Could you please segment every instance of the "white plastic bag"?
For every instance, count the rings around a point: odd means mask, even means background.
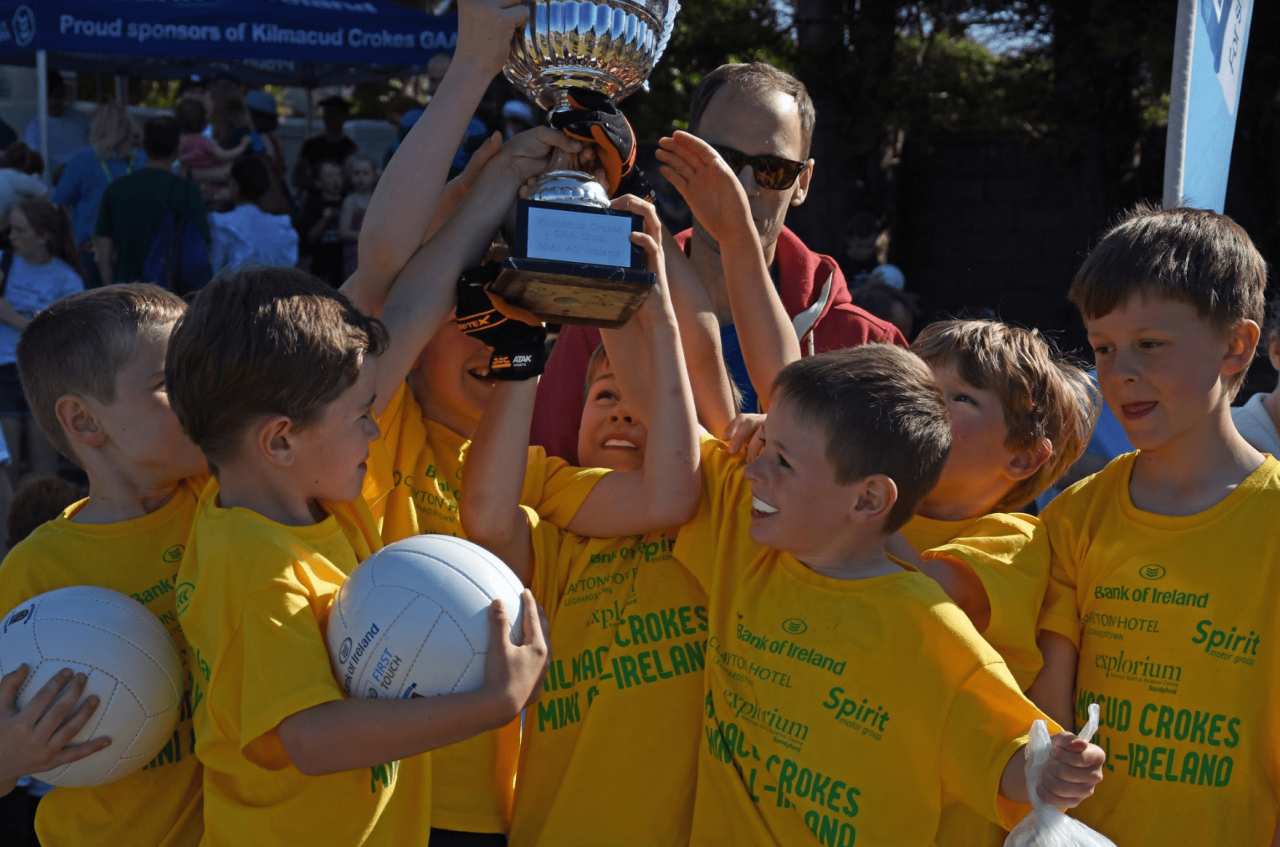
[[[1037,719],[1032,725],[1027,752],[1026,779],[1033,809],[1010,833],[1004,843],[1004,847],[1117,847],[1113,842],[1040,799],[1037,789],[1042,774],[1049,761],[1052,745],[1045,721]],[[1079,735],[1082,740],[1089,741],[1098,728],[1100,711],[1097,703],[1088,706],[1089,720]]]

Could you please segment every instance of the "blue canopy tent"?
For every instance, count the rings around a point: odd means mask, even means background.
[[[380,0],[89,0],[0,0],[0,64],[36,67],[38,82],[37,113],[39,117],[42,153],[47,154],[47,106],[46,71],[51,61],[58,69],[160,78],[231,71],[245,84],[270,83],[311,87],[372,81],[421,72],[433,54],[454,51],[457,38],[457,16],[434,16]]]

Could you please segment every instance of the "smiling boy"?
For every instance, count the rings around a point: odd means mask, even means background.
[[[708,590],[709,608],[704,723],[691,843],[932,845],[945,794],[1010,827],[1028,800],[1023,749],[1038,710],[1021,695],[1003,662],[932,580],[886,555],[884,539],[904,525],[942,471],[952,441],[944,396],[923,361],[891,345],[869,345],[807,358],[784,369],[775,384],[764,449],[749,465],[724,450],[703,450],[703,500],[697,516],[680,530],[675,554]],[[1102,750],[1060,732],[1039,794],[1060,807],[1074,806],[1101,780]]]
[[[1243,230],[1230,219],[1207,210],[1138,208],[1105,235],[1079,270],[1069,294],[1085,319],[1102,393],[1137,449],[1060,495],[1041,515],[1052,546],[1052,576],[1040,622],[1045,666],[1031,693],[1059,722],[1083,721],[1088,703],[1104,702],[1104,723],[1097,742],[1109,750],[1108,776],[1093,799],[1076,810],[1079,819],[1126,847],[1165,844],[1174,832],[1179,843],[1270,844],[1280,815],[1276,778],[1280,740],[1276,719],[1277,623],[1275,599],[1280,593],[1280,463],[1251,447],[1234,428],[1229,409],[1259,342],[1266,264]]]

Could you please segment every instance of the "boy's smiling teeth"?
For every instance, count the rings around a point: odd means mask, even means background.
[[[636,445],[630,441],[619,439],[608,439],[603,446],[607,447],[619,447],[633,449],[637,449]]]
[[[778,512],[778,509],[764,502],[757,497],[753,497],[752,505],[755,510],[767,514],[773,514]]]

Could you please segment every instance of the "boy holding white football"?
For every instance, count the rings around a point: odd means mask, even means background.
[[[505,724],[536,696],[548,657],[532,596],[525,592],[523,645],[514,647],[506,636],[512,611],[495,604],[492,635],[484,688],[472,693],[400,700],[346,699],[332,672],[323,633],[329,606],[345,575],[382,544],[360,494],[369,442],[378,435],[372,416],[378,388],[378,356],[388,345],[384,328],[323,283],[297,270],[265,267],[214,280],[197,296],[172,335],[165,377],[175,413],[208,460],[215,479],[204,492],[179,575],[179,617],[193,650],[196,753],[204,766],[205,836],[209,843],[236,843],[248,832],[276,843],[419,844],[427,841],[431,816],[422,806],[426,769],[398,767],[400,760]]]
[[[7,610],[40,593],[87,583],[116,590],[138,599],[165,624],[185,660],[188,646],[175,616],[176,574],[207,471],[203,456],[186,437],[168,406],[163,380],[168,335],[186,306],[179,297],[154,285],[130,284],[94,289],[68,297],[33,317],[18,345],[18,365],[35,419],[51,442],[87,472],[90,496],[66,509],[60,517],[39,527],[9,553],[0,569],[0,609]],[[113,843],[196,845],[202,836],[201,772],[194,754],[189,688],[175,737],[145,768],[113,783],[92,787],[55,789],[39,804],[35,828],[42,843],[78,845]],[[57,711],[38,722],[27,717],[31,734],[24,748],[43,747],[51,764],[103,748],[108,738],[56,752],[83,724],[94,704],[87,699],[70,725],[49,735]],[[77,680],[55,702],[65,716],[70,694],[83,688]],[[6,676],[4,706],[9,708],[18,680]],[[45,771],[30,761],[17,770]],[[17,774],[6,760],[0,774]]]
[[[513,568],[547,610],[553,657],[539,706],[525,715],[510,835],[512,847],[595,845],[607,831],[613,844],[664,845],[688,843],[695,784],[707,610],[705,591],[672,557],[677,528],[619,537],[591,538],[560,529],[520,503],[537,380],[499,382],[477,430],[465,471],[460,516],[468,537],[492,550]],[[660,226],[653,206],[629,196],[614,203],[644,217],[646,232],[631,237],[646,250],[647,267],[657,273],[658,283],[634,317],[621,329],[601,331],[610,353],[601,348],[592,358],[579,440],[581,461],[625,473],[668,465],[666,483],[678,472],[695,481],[687,487],[696,498],[697,442],[693,403],[664,271]],[[603,781],[599,775],[602,762],[626,762]]]

